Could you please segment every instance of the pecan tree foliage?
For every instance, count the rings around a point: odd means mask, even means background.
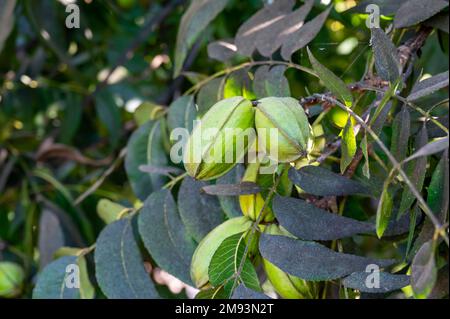
[[[90,298],[103,295],[108,298],[159,298],[167,295],[149,273],[157,267],[169,273],[186,284],[200,289],[195,298],[297,298],[302,299],[379,297],[448,298],[448,71],[440,69],[430,73],[421,49],[431,41],[439,42],[438,49],[448,54],[448,2],[443,0],[421,1],[363,1],[350,10],[338,13],[333,5],[320,5],[313,1],[276,0],[263,6],[238,27],[234,38],[220,39],[207,44],[209,59],[217,61],[217,71],[210,75],[185,70],[192,62],[189,53],[198,49],[202,37],[232,1],[222,0],[192,1],[180,21],[174,56],[174,78],[186,77],[194,84],[168,106],[144,103],[135,112],[136,127],[119,157],[124,157],[124,167],[135,198],[133,205],[126,206],[105,198],[99,201],[96,211],[106,224],[93,244],[85,248],[63,248],[58,250],[57,258],[38,273],[33,298]],[[207,118],[210,109],[220,118],[219,103],[240,99],[251,102],[256,109],[268,99],[279,101],[288,97],[292,107],[300,109],[308,120],[300,126],[311,131],[312,147],[279,164],[273,175],[259,174],[253,163],[235,163],[215,172],[214,178],[203,178],[181,163],[172,163],[169,154],[174,142],[169,134],[176,127],[194,131],[193,120]],[[360,80],[351,83],[332,71],[333,60],[322,59],[318,37],[329,20],[339,21],[339,15],[361,15],[371,2],[378,5],[384,18],[378,28],[357,27],[370,39],[360,52],[365,68]],[[67,265],[79,264],[80,288],[67,287]],[[41,218],[54,223],[54,215],[44,213]],[[283,130],[283,122],[271,123]],[[283,107],[283,103],[272,103],[271,107]]]

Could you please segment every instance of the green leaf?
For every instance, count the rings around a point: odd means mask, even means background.
[[[116,104],[114,99],[110,92],[106,88],[95,95],[95,106],[97,114],[101,123],[106,127],[111,145],[115,147],[119,141],[121,129],[121,123],[120,112],[119,108]]]
[[[197,181],[190,177],[186,177],[181,184],[178,196],[178,206],[182,220],[185,225],[188,232],[195,240],[196,242],[200,242],[203,237],[207,235],[210,231],[223,222],[223,213],[219,203],[217,197],[206,194],[202,191],[202,187],[208,185],[206,182]]]
[[[425,179],[427,162],[427,157],[420,157],[413,162],[408,163],[406,167],[406,173],[413,184],[420,193]],[[406,211],[410,208],[414,201],[415,197],[412,193],[408,186],[405,186],[402,196],[400,204],[399,212],[400,216]],[[416,150],[421,148],[428,143],[428,138],[427,131],[425,125],[424,125],[420,132],[419,132],[415,142],[416,146]]]
[[[200,290],[195,297],[195,299],[228,299],[229,297],[225,291],[224,287],[222,286],[221,286],[217,288],[213,288],[202,290]]]
[[[61,127],[61,131],[59,137],[61,142],[65,144],[70,144],[80,126],[83,110],[80,106],[82,102],[81,96],[77,95],[69,95],[64,103],[65,106],[62,118]]]
[[[115,221],[120,217],[121,213],[122,213],[126,212],[129,208],[126,207],[116,203],[107,199],[101,199],[97,204],[97,213],[102,220],[107,224],[109,224]]]
[[[228,218],[238,217],[242,215],[239,202],[238,196],[220,196],[219,194],[218,198],[222,209],[225,213]],[[245,171],[245,167],[241,164],[238,164],[229,172],[221,177],[216,181],[216,185],[221,185],[234,184],[239,183],[242,179]]]
[[[16,0],[5,0],[0,3],[0,54],[2,51],[5,43],[14,26],[15,17],[14,14],[14,9],[16,4]]]
[[[388,178],[384,185],[382,194],[381,195],[380,200],[378,204],[376,218],[376,232],[378,237],[381,238],[383,234],[388,226],[392,214],[393,206],[393,196],[391,188],[389,187],[391,180]]]
[[[371,233],[374,229],[373,224],[359,221],[349,218],[330,213],[313,205],[308,203],[304,200],[287,197],[282,197],[277,195],[273,201],[273,210],[279,223],[290,233],[304,240],[318,240],[322,241],[339,239],[352,236],[358,234]]]
[[[375,66],[379,76],[383,79],[388,81],[394,83],[398,80],[401,74],[401,70],[402,68],[400,64],[396,47],[382,29],[378,28],[372,28],[371,31],[372,33],[371,42],[375,60]]]
[[[111,299],[144,299],[157,298],[158,294],[153,283],[145,270],[138,246],[133,235],[132,222],[131,218],[125,218],[108,225],[104,228],[98,237],[95,252],[95,264],[97,281],[104,294]]]
[[[368,179],[370,179],[370,160],[368,150],[367,134],[364,134],[364,135],[362,138],[360,145],[360,147],[362,150],[364,158],[364,164],[362,169],[363,173],[364,176]]]
[[[394,157],[400,162],[405,159],[408,148],[408,142],[410,134],[410,114],[406,105],[404,105],[401,110],[396,116],[393,122],[392,129],[392,139],[391,146],[390,150]]]
[[[376,272],[358,272],[350,275],[342,280],[342,284],[344,287],[359,290],[360,292],[373,293],[386,293],[401,289],[409,285],[410,283],[410,276],[406,275],[399,275],[382,272],[374,273]],[[367,283],[371,283],[372,276],[378,276],[379,281],[377,286],[368,285]]]
[[[439,219],[442,222],[444,222],[447,214],[449,202],[449,173],[448,154],[449,153],[445,152],[442,157],[435,169],[432,176],[428,189],[427,203],[429,207]]]
[[[435,262],[435,250],[434,244],[432,241],[428,241],[421,246],[413,260],[411,268],[411,284],[415,298],[421,299],[425,299],[431,292],[436,282],[437,274],[437,270]]]
[[[241,273],[239,273],[239,268],[244,256],[246,241],[246,232],[243,232],[230,236],[223,241],[215,252],[211,260],[208,271],[210,282],[215,287],[225,284],[229,282],[234,282],[236,278],[249,288],[259,291],[261,290],[258,277],[255,268],[249,259],[245,257],[244,265]]]
[[[432,94],[438,90],[448,86],[449,84],[449,70],[444,72],[436,75],[419,82],[414,86],[411,92],[407,98],[408,101],[414,101],[425,96]]]
[[[159,123],[154,121],[148,121],[147,123],[139,127],[131,136],[127,145],[127,154],[125,160],[125,169],[132,188],[135,194],[139,199],[144,200],[154,189],[158,189],[162,187],[166,179],[165,177],[159,174],[154,174],[144,173],[138,168],[142,165],[146,165],[165,166],[167,162],[167,158],[164,151],[161,138],[161,132]]]
[[[139,227],[139,232],[146,248],[159,267],[186,283],[192,285],[190,277],[190,271],[191,258],[194,252],[195,248],[194,242],[187,234],[178,212],[175,202],[169,190],[161,190],[151,194],[145,202],[140,212],[138,221]]]
[[[364,271],[369,264],[375,264],[382,268],[392,265],[394,261],[390,260],[372,259],[348,254],[338,253],[315,242],[302,241],[283,236],[274,236],[262,234],[260,240],[259,248],[263,257],[287,273],[305,280],[316,281],[331,280],[344,277],[352,273]]]
[[[177,99],[170,105],[167,117],[167,121],[169,129],[171,132],[175,129],[180,128],[186,128],[190,133],[193,129],[194,121],[197,117],[197,112],[196,107],[194,102],[194,98],[191,94],[186,96],[182,96]]]
[[[351,119],[349,117],[346,125],[342,132],[341,157],[340,167],[341,173],[344,173],[349,164],[351,163],[353,158],[356,153],[357,147],[356,142],[356,138],[354,132],[354,128]]]
[[[164,115],[164,108],[160,105],[150,102],[147,101],[140,104],[136,109],[133,114],[136,122],[138,126],[141,126],[147,122],[147,121],[152,120],[158,119],[163,113]]]
[[[182,17],[178,32],[176,44],[174,74],[175,77],[179,75],[182,69],[184,61],[187,55],[189,50],[201,34],[202,32],[209,24],[225,7],[229,1],[227,0],[200,0],[198,1],[192,1],[189,7]]]
[[[391,99],[395,94],[399,86],[399,80],[394,83],[389,85],[389,87],[384,94],[378,106],[377,106],[373,115],[371,118],[370,123],[375,134],[379,135],[387,118],[389,112],[392,106]]]
[[[340,99],[349,107],[353,104],[353,97],[351,93],[344,82],[332,72],[324,66],[318,62],[311,52],[308,47],[308,52],[309,58],[313,67],[319,78],[328,89],[335,95]]]
[[[81,299],[93,299],[95,295],[95,289],[90,280],[87,266],[87,262],[82,248],[62,247],[54,254],[55,258],[59,258],[65,256],[77,256],[77,264],[79,268],[79,273],[80,295]]]
[[[299,171],[292,168],[289,169],[289,179],[296,185],[302,188],[307,193],[319,196],[342,196],[356,194],[367,195],[371,195],[371,192],[368,187],[356,181],[347,178],[341,175],[332,172],[324,168],[310,165],[301,168]]]
[[[38,276],[37,282],[33,292],[33,299],[80,299],[80,289],[76,287],[76,282],[74,282],[76,275],[74,272],[68,272],[68,266],[77,265],[77,256],[64,256],[54,261],[48,265],[44,269]],[[74,276],[73,279],[69,276]]]
[[[410,0],[402,5],[398,10],[395,16],[394,23],[395,28],[403,28],[412,26],[424,21],[429,18],[433,16],[441,11],[449,5],[447,1],[441,0],[429,0],[425,1],[421,0]]]

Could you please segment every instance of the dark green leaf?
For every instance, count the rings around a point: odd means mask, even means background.
[[[289,179],[296,185],[302,188],[307,193],[320,196],[341,196],[355,194],[370,195],[371,193],[368,187],[358,182],[334,173],[322,167],[310,166],[306,166],[298,170],[291,168],[289,170]]]
[[[421,0],[410,0],[402,5],[398,10],[395,16],[394,23],[395,28],[402,28],[409,27],[424,21],[438,13],[448,6],[448,2],[443,0],[429,0],[425,1]]]
[[[372,4],[378,6],[380,10],[380,14],[385,16],[394,15],[403,3],[404,3],[410,0],[394,0],[396,1],[388,0],[364,0],[360,2],[356,6],[347,11],[347,12],[351,13],[355,12],[363,14],[367,14],[367,6]]]
[[[273,201],[273,210],[281,226],[297,237],[304,240],[333,240],[352,236],[356,234],[360,234],[373,232],[373,224],[359,221],[349,218],[330,213],[302,200],[293,198],[276,196]]]
[[[166,271],[184,282],[192,285],[189,272],[190,268],[191,258],[194,252],[195,248],[194,242],[187,234],[178,212],[175,202],[169,190],[161,190],[151,194],[145,202],[139,215],[139,232],[146,248],[159,266]]]
[[[167,162],[161,139],[161,132],[159,123],[154,121],[149,121],[138,128],[131,136],[127,145],[127,154],[125,160],[125,169],[132,188],[134,192],[139,199],[143,200],[151,193],[153,189],[160,188],[164,183],[165,177],[158,174],[143,173],[139,168],[140,166],[149,164],[157,166],[165,166]]]
[[[425,20],[424,25],[440,30],[444,32],[449,33],[449,13],[447,12],[442,12],[432,17],[426,21]]]
[[[80,126],[82,114],[83,109],[80,107],[81,103],[81,98],[77,95],[70,95],[65,103],[65,107],[61,125],[60,139],[62,143],[69,144],[72,140]]]
[[[198,242],[214,228],[223,222],[223,214],[219,203],[217,197],[206,194],[202,191],[202,187],[208,185],[207,183],[195,180],[190,177],[186,177],[183,181],[180,188],[178,198],[178,206],[183,223],[184,223],[189,234]]]
[[[449,136],[441,138],[426,144],[421,147],[413,154],[406,159],[405,158],[405,162],[408,162],[412,160],[417,158],[424,157],[437,153],[444,151],[446,149],[448,149],[449,145]]]
[[[205,193],[211,195],[232,196],[243,195],[256,194],[262,191],[256,183],[252,182],[242,182],[238,184],[227,184],[205,185],[202,189]]]
[[[338,77],[328,69],[317,61],[316,59],[308,48],[308,52],[309,58],[313,67],[319,78],[328,89],[348,106],[351,106],[353,102],[353,98],[351,93],[348,89],[345,83]]]
[[[96,94],[95,99],[95,105],[97,114],[99,119],[106,128],[108,132],[109,140],[114,147],[118,142],[120,135],[121,121],[119,108],[115,102],[113,97],[109,91],[105,89]]]
[[[218,196],[219,201],[221,206],[223,210],[229,219],[230,218],[237,217],[242,215],[238,198],[237,196]],[[216,185],[229,184],[235,184],[240,183],[243,177],[245,169],[244,165],[238,164],[229,172],[220,178],[216,180]]]
[[[378,28],[371,28],[372,35],[371,40],[372,49],[374,53],[375,62],[375,66],[379,76],[383,79],[395,83],[399,78],[401,74],[401,67],[398,56],[396,47],[382,29]]]
[[[437,270],[435,262],[435,258],[434,245],[432,241],[427,241],[429,242],[424,243],[417,253],[412,263],[411,272],[411,284],[413,291],[415,297],[421,299],[425,298],[429,295],[433,288],[436,282],[437,274]]]
[[[406,173],[413,184],[417,190],[421,190],[423,185],[426,173],[427,159],[426,157],[420,157],[414,161],[409,163],[406,168]],[[405,186],[402,196],[399,211],[400,215],[407,211],[413,203],[415,198],[408,186]],[[421,149],[425,145],[427,145],[428,139],[427,131],[424,125],[416,138],[415,145],[416,143],[416,150]]]
[[[238,277],[238,281],[242,281],[245,286],[254,290],[260,291],[261,289],[256,271],[253,265],[249,259],[245,257],[244,265],[241,273],[238,272],[244,255],[246,243],[246,233],[238,233],[227,238],[223,241],[215,252],[210,262],[208,271],[210,283],[216,287],[229,282],[234,282]]]
[[[73,265],[77,265],[77,256],[64,256],[54,261],[48,265],[44,269],[38,276],[36,286],[33,291],[33,299],[80,299],[80,289],[76,287],[76,282],[74,282],[76,274],[71,272],[67,272],[68,266]],[[73,281],[70,276],[73,276]]]
[[[413,101],[425,96],[430,95],[440,89],[447,87],[449,84],[449,71],[444,72],[421,81],[416,84],[411,91],[411,92],[407,98],[409,101]]]
[[[284,39],[283,44],[281,51],[282,57],[286,60],[290,60],[293,53],[306,46],[315,38],[321,29],[325,22],[332,8],[330,7],[324,11],[308,22],[296,31],[291,33]]]
[[[428,190],[427,203],[430,208],[442,223],[445,221],[449,203],[449,173],[448,154],[449,153],[445,152],[434,171],[431,180]]]
[[[97,240],[95,251],[95,259],[96,277],[99,285],[105,295],[111,299],[143,299],[158,298],[158,295],[150,276],[146,273],[141,255],[133,234],[132,221],[129,217],[117,221],[106,226],[100,234]]]
[[[342,283],[345,287],[358,290],[362,292],[371,293],[385,293],[393,291],[398,290],[410,284],[410,277],[407,275],[397,275],[384,272],[358,272],[350,275],[342,280]],[[378,285],[372,285],[372,277],[374,277],[373,281],[379,279]]]
[[[366,258],[354,255],[339,253],[317,243],[298,240],[283,236],[274,236],[262,234],[260,240],[260,251],[263,257],[284,271],[291,275],[307,280],[315,281],[330,280],[341,278],[355,272],[365,271],[367,266],[371,264],[375,264],[382,268],[390,265],[395,261]]]
[[[167,115],[167,124],[171,132],[178,128],[183,128],[187,129],[190,133],[194,124],[194,121],[197,117],[197,110],[195,106],[194,99],[193,95],[183,95],[170,104],[169,111]]]
[[[182,17],[178,32],[176,45],[174,73],[175,77],[178,76],[182,69],[184,61],[187,55],[189,50],[198,38],[202,32],[209,24],[225,7],[229,1],[227,0],[202,0],[200,1],[192,1],[189,7]]]
[[[268,296],[260,292],[255,291],[246,287],[244,286],[246,285],[240,284],[234,291],[231,299],[270,299]]]
[[[392,141],[390,150],[394,157],[400,162],[405,159],[408,147],[408,143],[410,132],[410,114],[406,105],[404,105],[401,110],[396,116],[393,123],[392,128]]]
[[[199,90],[197,97],[196,102],[198,106],[198,116],[200,117],[204,115],[210,108],[212,106],[217,102],[223,98],[223,89],[222,85],[224,78],[220,77],[221,78],[216,78],[210,81]]]

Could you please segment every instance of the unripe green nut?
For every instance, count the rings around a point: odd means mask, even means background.
[[[16,297],[20,293],[25,276],[24,272],[20,266],[12,262],[0,262],[0,297],[11,298]]]
[[[243,214],[249,218],[254,221],[258,218],[258,216],[264,205],[265,201],[260,192],[256,194],[242,195],[239,196],[239,201],[241,210]],[[260,166],[259,161],[255,163],[249,163],[243,177],[242,182],[257,182],[258,174]],[[268,222],[273,220],[274,216],[272,211],[268,205],[264,210],[262,214],[262,220]]]
[[[298,101],[293,98],[287,97],[268,97],[260,100],[256,107],[255,118],[255,124],[258,136],[258,141],[261,147],[272,160],[279,162],[291,162],[306,156],[313,146],[313,137],[312,130],[305,113]],[[278,139],[271,138],[271,129],[278,129]],[[278,154],[273,154],[275,150]]]
[[[226,221],[215,228],[202,239],[196,249],[192,258],[191,265],[191,278],[196,287],[200,288],[207,284],[209,280],[208,269],[209,265],[214,254],[224,240],[229,237],[236,234],[247,231],[252,226],[252,221],[243,215],[242,217],[236,217]]]
[[[189,175],[200,180],[206,180],[215,179],[225,174],[235,166],[244,157],[247,150],[255,138],[255,134],[249,134],[249,129],[254,128],[254,108],[251,101],[247,100],[242,97],[234,97],[220,101],[211,107],[201,120],[201,125],[197,125],[194,129],[186,145],[185,151],[183,159],[185,168]],[[211,134],[215,129],[217,133]]]

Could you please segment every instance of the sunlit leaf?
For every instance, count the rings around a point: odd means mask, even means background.
[[[320,63],[316,59],[308,48],[308,52],[309,58],[313,67],[319,78],[328,89],[348,106],[351,106],[353,102],[353,98],[351,93],[344,82],[332,72]]]
[[[341,173],[344,173],[349,164],[351,163],[357,151],[356,138],[354,133],[354,129],[353,124],[350,118],[349,118],[345,127],[342,132],[341,157],[340,167]]]
[[[411,285],[413,289],[414,296],[421,299],[425,298],[429,295],[433,288],[436,282],[437,275],[437,271],[435,259],[434,245],[432,241],[428,241],[422,245],[422,246],[416,254],[412,263],[411,270]]]

